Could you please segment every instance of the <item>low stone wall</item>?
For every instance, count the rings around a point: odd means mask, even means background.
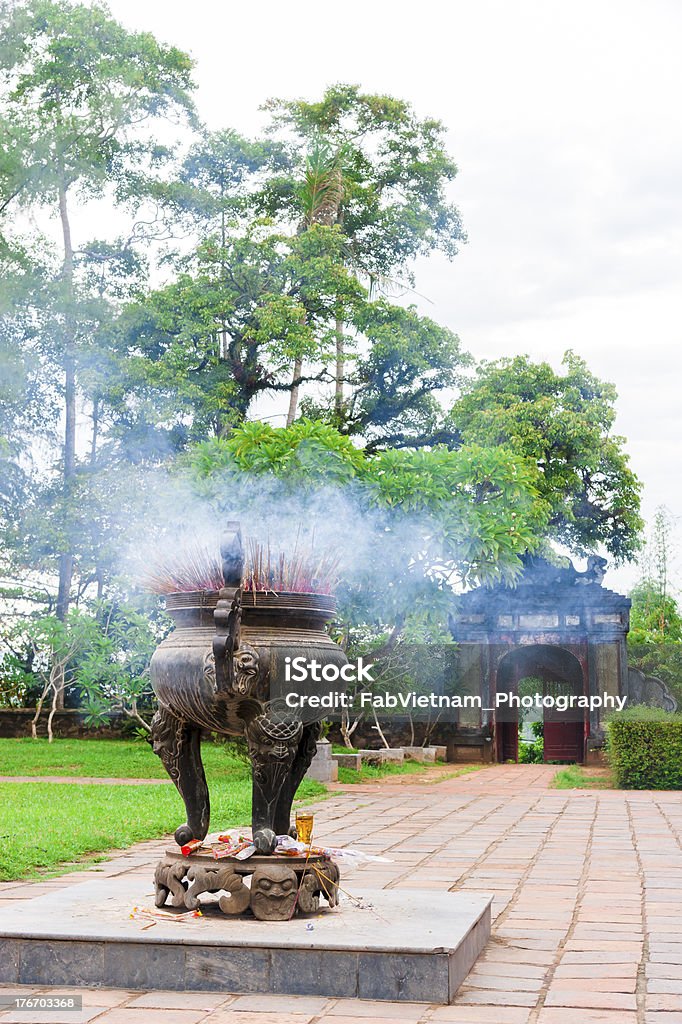
[[[493,745],[488,736],[480,729],[469,729],[461,728],[451,723],[438,723],[433,730],[427,746],[437,748],[436,758],[456,763],[467,763],[472,762],[489,763],[493,758]],[[394,716],[388,722],[382,722],[382,730],[392,748],[402,747],[408,749],[412,746],[421,746],[422,731],[418,722],[413,745],[408,719]],[[381,749],[381,741],[369,722],[362,722],[352,735],[351,739],[354,749]],[[336,745],[342,746],[343,742],[338,721],[333,721],[327,737]]]
[[[66,709],[55,713],[53,721],[53,733],[56,737],[80,739],[93,738],[101,739],[114,738],[121,738],[124,727],[129,725],[130,719],[123,715],[117,715],[108,725],[93,727],[85,724],[83,712],[75,709]],[[35,709],[0,709],[0,738],[18,738],[31,736],[31,722],[35,714]],[[38,723],[37,731],[39,736],[47,736],[47,722],[49,710],[44,708]]]

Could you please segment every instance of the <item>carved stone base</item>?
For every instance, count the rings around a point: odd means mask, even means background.
[[[196,910],[199,905],[198,896],[203,893],[219,893],[218,906],[223,913],[232,916],[249,910],[260,921],[287,921],[297,913],[313,913],[319,910],[321,896],[333,909],[338,903],[339,868],[333,860],[324,856],[254,856],[245,861],[229,858],[215,860],[210,853],[201,851],[188,859],[170,849],[156,867],[154,879],[156,892],[155,901],[157,907],[162,907],[170,897],[170,906]],[[244,882],[251,875],[250,887]]]

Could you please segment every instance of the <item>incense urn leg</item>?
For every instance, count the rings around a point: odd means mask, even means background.
[[[245,730],[252,767],[253,784],[252,797],[252,828],[253,840],[259,853],[272,853],[276,845],[277,809],[281,793],[286,784],[297,754],[303,731],[302,723],[291,717],[291,712],[276,706],[276,702],[270,702],[263,706],[261,714],[247,722]]]
[[[181,845],[193,839],[203,839],[208,832],[210,813],[209,793],[200,752],[201,729],[172,715],[165,707],[161,706],[154,716],[151,726],[151,741],[153,750],[159,757],[184,802],[187,816],[187,823],[179,827],[175,833],[176,842]]]
[[[290,771],[281,789],[275,810],[274,829],[278,835],[288,834],[292,826],[291,817],[292,805],[296,792],[313,760],[316,752],[316,744],[321,734],[322,726],[320,722],[314,722],[303,727],[302,735],[294,756]]]

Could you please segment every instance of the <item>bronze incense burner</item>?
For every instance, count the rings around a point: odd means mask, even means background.
[[[344,652],[329,638],[324,625],[334,617],[335,603],[331,596],[309,593],[242,592],[243,554],[238,524],[231,524],[220,545],[225,586],[220,591],[171,594],[166,607],[176,626],[154,653],[151,663],[151,682],[160,706],[152,721],[152,744],[184,801],[188,821],[174,832],[178,846],[208,834],[210,811],[209,793],[201,758],[200,739],[202,730],[246,738],[252,767],[253,787],[252,824],[254,843],[259,854],[273,853],[277,835],[292,833],[291,808],[294,795],[315,754],[324,710],[292,710],[283,696],[285,659],[300,657],[339,667],[347,664]],[[327,684],[316,684],[319,689],[330,690]]]

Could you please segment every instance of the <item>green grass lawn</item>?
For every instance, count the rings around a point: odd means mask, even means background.
[[[56,739],[51,744],[45,739],[22,738],[18,739],[0,739],[0,775],[55,775],[93,777],[159,779],[168,777],[160,760],[146,741]],[[207,772],[211,777],[231,775],[241,762],[230,745],[203,743],[202,756]]]
[[[63,862],[172,833],[185,819],[184,806],[174,786],[87,785],[29,782],[25,783],[0,783],[0,881],[27,878],[59,869]],[[56,740],[51,744],[41,740],[0,740],[3,774],[39,775],[44,774],[148,778],[165,777],[163,768],[146,743],[102,740]],[[249,824],[251,811],[251,785],[249,765],[226,746],[204,744],[203,751],[211,795],[211,830]],[[298,790],[298,798],[307,800],[327,794],[324,785],[306,780]]]
[[[554,777],[552,784],[553,788],[560,789],[602,789],[613,788],[613,782],[610,773],[590,774],[588,770],[579,765],[571,765],[558,771]]]

